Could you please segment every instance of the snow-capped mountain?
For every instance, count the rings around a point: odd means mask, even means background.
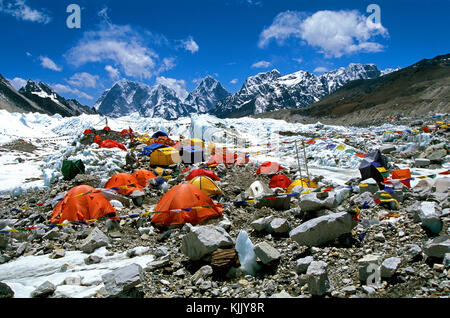
[[[360,79],[370,79],[379,77],[383,75],[381,71],[373,64],[362,65],[360,64],[351,64],[347,67],[328,72],[320,76],[304,71],[300,71],[284,76],[277,70],[258,74],[247,79],[240,91],[217,103],[216,107],[209,112],[219,117],[238,117],[245,116],[289,108],[302,108],[317,102],[324,97],[332,93],[350,81]]]
[[[152,87],[145,84],[124,79],[115,83],[111,89],[105,91],[95,105],[94,108],[103,114],[113,117],[118,117],[128,115],[137,111],[140,115],[148,117],[161,117],[167,119],[175,119],[179,117],[187,116],[192,113],[206,112],[214,106],[218,100],[227,97],[229,94],[218,81],[210,77],[206,77],[200,83],[196,89],[183,101],[179,98],[174,90],[164,85],[160,84]]]
[[[215,107],[218,101],[222,100],[229,96],[230,94],[219,82],[210,76],[207,76],[200,82],[197,88],[188,95],[184,102],[198,109],[198,112],[204,113]]]
[[[77,116],[84,113],[89,114],[96,114],[95,110],[87,106],[82,105],[77,101],[73,99],[67,100],[59,95],[48,85],[42,82],[37,83],[32,80],[28,80],[27,84],[19,90],[19,93],[37,104],[48,113],[55,114],[59,114],[65,117]]]
[[[13,112],[37,112],[50,115],[59,114],[65,117],[77,116],[84,113],[91,114],[96,114],[95,110],[91,109],[90,107],[81,105],[78,101],[72,99],[68,100],[65,99],[59,95],[46,84],[42,82],[37,83],[31,80],[28,81],[27,84],[18,91],[13,88],[7,80],[0,75],[0,108]]]

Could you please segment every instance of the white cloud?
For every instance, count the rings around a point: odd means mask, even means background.
[[[302,58],[293,58],[292,60],[300,64],[304,61],[303,60]]]
[[[265,47],[274,39],[279,45],[283,45],[288,38],[297,38],[301,40],[305,43],[316,48],[327,57],[340,57],[346,54],[350,54],[358,52],[377,52],[382,51],[384,47],[379,43],[370,40],[379,35],[385,37],[389,35],[388,30],[380,24],[376,24],[366,17],[355,10],[349,11],[344,10],[338,11],[323,10],[308,16],[304,13],[295,11],[286,11],[278,14],[271,25],[263,30],[260,36],[258,45],[261,49]]]
[[[4,13],[12,16],[19,20],[34,22],[38,23],[47,24],[51,21],[51,17],[46,13],[43,10],[41,11],[31,8],[27,5],[25,0],[17,0],[13,1],[9,0],[0,0],[0,12],[4,12]]]
[[[29,58],[30,57],[33,55],[29,52],[26,52],[26,54]]]
[[[110,65],[106,65],[105,68],[105,69],[108,73],[110,78],[113,80],[118,80],[120,77],[120,72],[119,70],[115,68]]]
[[[62,69],[62,68],[57,66],[55,62],[54,62],[49,58],[44,56],[40,56],[39,58],[41,62],[41,66],[45,68],[47,68],[54,71],[61,71]]]
[[[81,72],[83,73],[77,73],[72,76],[67,82],[72,85],[78,87],[95,88],[97,85],[97,81],[99,80],[99,76],[90,74],[85,72]]]
[[[75,95],[80,98],[91,100],[95,99],[91,96],[75,88],[70,87],[66,85],[60,84],[55,84],[51,86],[58,94],[62,94],[69,93]]]
[[[329,70],[325,67],[316,67],[313,72],[316,73],[324,73],[328,71]]]
[[[238,83],[238,79],[236,78],[234,79],[233,79],[229,82],[232,84],[237,84]]]
[[[87,63],[97,63],[111,61],[116,65],[120,67],[121,71],[127,76],[138,78],[149,78],[158,74],[157,67],[158,55],[151,49],[147,47],[138,32],[131,27],[126,25],[122,26],[105,23],[101,25],[99,30],[85,32],[83,38],[78,42],[76,46],[69,50],[65,55],[67,62],[77,67],[81,66]]]
[[[192,36],[190,36],[185,40],[181,40],[182,46],[185,50],[189,51],[193,54],[199,51],[199,47],[197,43],[194,40]]]
[[[271,63],[267,61],[260,61],[255,63],[250,67],[255,68],[266,68],[270,67]]]
[[[17,90],[18,90],[27,84],[27,81],[24,79],[17,77],[13,79],[8,79],[9,83]]]
[[[176,65],[175,62],[175,58],[163,58],[161,65],[158,70],[157,73],[159,74],[166,71],[173,69]]]
[[[167,78],[162,76],[156,78],[156,84],[160,84],[172,89],[176,92],[177,96],[182,100],[186,99],[189,94],[186,89],[186,82],[183,80],[179,80],[171,78]]]

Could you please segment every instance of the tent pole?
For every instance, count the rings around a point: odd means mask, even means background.
[[[297,161],[300,174],[300,181],[302,178],[302,171],[300,163],[298,151],[297,140],[295,140],[295,145],[296,151]]]
[[[308,178],[308,186],[310,186],[310,181],[311,183],[308,167],[308,163],[306,155],[305,144],[303,139],[302,141],[303,148],[305,163],[307,176]]]

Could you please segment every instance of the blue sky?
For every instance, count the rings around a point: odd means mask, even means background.
[[[195,88],[199,79],[209,75],[219,80],[226,89],[233,93],[239,90],[247,77],[277,68],[283,75],[303,70],[318,74],[354,63],[374,63],[381,69],[408,66],[422,59],[450,53],[450,18],[450,1],[443,0],[415,1],[354,1],[246,0],[150,0],[146,1],[88,0],[0,0],[0,74],[9,79],[18,87],[27,79],[46,82],[64,97],[75,98],[84,104],[92,106],[106,88],[110,88],[118,79],[126,78],[151,85],[162,83],[174,88],[182,98]],[[73,3],[81,6],[81,29],[70,29],[66,26],[67,6]],[[368,19],[372,12],[365,11],[370,4],[377,4],[380,9],[380,21]]]

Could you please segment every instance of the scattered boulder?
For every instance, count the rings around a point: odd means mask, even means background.
[[[125,293],[137,285],[141,283],[144,279],[143,270],[141,266],[137,264],[133,264],[117,269],[109,273],[102,275],[102,279],[106,290],[111,297],[116,297],[121,295]]]
[[[47,297],[51,295],[55,292],[56,288],[56,286],[50,282],[48,281],[46,281],[35,289],[31,294],[31,297],[34,298],[43,298]]]
[[[389,278],[393,276],[401,262],[401,259],[397,257],[392,257],[383,261],[380,268],[380,273],[382,278]]]
[[[445,254],[450,252],[450,237],[446,235],[442,236],[440,236],[428,241],[424,246],[423,250],[425,254],[429,257],[444,258]]]
[[[342,212],[338,213],[334,213],[309,220],[296,228],[289,233],[290,237],[300,245],[313,246],[318,246],[326,242],[333,240],[346,233],[349,233],[357,224],[357,223],[348,212]]]
[[[254,252],[257,257],[266,265],[274,262],[279,260],[281,257],[281,255],[279,251],[266,242],[264,242],[257,244],[254,248]]]
[[[206,226],[193,227],[189,233],[183,236],[181,249],[182,253],[190,259],[194,261],[200,260],[213,252],[219,248],[233,247],[233,240],[229,234],[222,228],[217,226],[208,225]]]
[[[327,269],[328,264],[322,261],[312,261],[308,268],[306,275],[307,275],[308,291],[314,296],[322,296],[330,291],[330,283],[328,278]]]
[[[309,266],[313,261],[313,257],[311,256],[306,256],[308,257],[298,259],[296,262],[296,273],[299,274],[304,274],[306,273]]]
[[[431,164],[431,161],[429,159],[423,158],[416,158],[414,162],[414,166],[418,168],[422,168],[427,167]]]
[[[371,269],[374,265],[378,268],[380,265],[382,258],[382,256],[377,254],[369,254],[358,260],[358,264],[359,268],[358,267],[359,275],[359,280],[365,282],[373,272],[373,270]]]
[[[302,211],[305,212],[311,212],[320,210],[325,208],[326,209],[332,209],[336,207],[336,199],[334,195],[331,195],[327,192],[323,192],[328,195],[327,196],[327,197],[322,199],[318,198],[317,193],[313,193],[305,194],[300,196],[300,201],[299,205]]]
[[[109,244],[109,239],[101,230],[96,227],[91,232],[88,236],[81,244],[80,249],[84,252],[89,254],[96,250],[96,249],[101,247],[106,246]]]
[[[280,234],[286,233],[290,231],[291,229],[291,227],[289,221],[285,219],[281,218],[275,218],[270,222],[269,227],[269,232],[272,232]]]
[[[271,222],[274,218],[273,216],[269,216],[267,217],[258,219],[252,222],[250,225],[254,230],[259,232],[264,231],[268,228]]]

